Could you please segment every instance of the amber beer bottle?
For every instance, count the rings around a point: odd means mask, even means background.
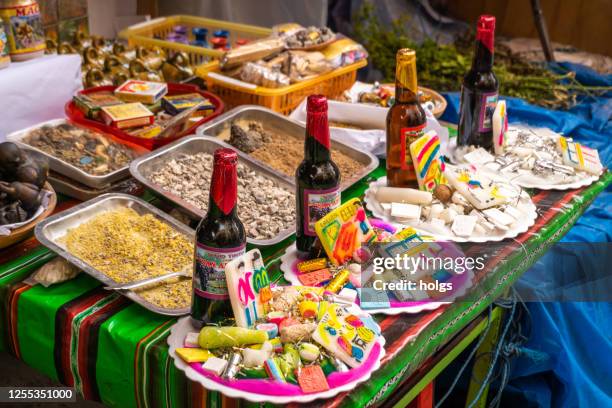
[[[297,214],[296,237],[296,244],[299,252],[308,252],[315,240],[316,234],[314,228],[314,224],[325,215],[340,205],[340,172],[338,166],[331,160],[330,149],[330,137],[327,113],[328,108],[326,97],[321,95],[311,95],[307,101],[307,112],[304,159],[296,170],[296,184],[297,188],[296,201]]]
[[[495,16],[481,15],[478,21],[474,56],[471,68],[465,76],[462,85],[460,105],[460,115],[457,142],[459,146],[475,145],[490,149],[492,145],[492,117],[497,103],[499,83],[493,71]]]
[[[394,187],[418,187],[416,175],[408,145],[422,135],[426,124],[426,114],[419,102],[417,87],[416,56],[413,49],[400,49],[396,56],[396,85],[395,104],[389,109],[386,119],[386,146],[387,158],[386,162],[387,174],[387,185]]]
[[[216,323],[233,316],[231,305],[227,290],[224,268],[226,263],[245,253],[246,237],[244,227],[237,215],[237,154],[233,149],[224,148],[214,151],[214,158],[208,210],[205,216],[200,222],[196,230],[196,242],[194,266],[191,316],[193,323],[197,326],[209,323]]]

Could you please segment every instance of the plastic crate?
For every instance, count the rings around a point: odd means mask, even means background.
[[[261,87],[231,78],[219,75],[219,64],[217,60],[196,68],[196,74],[206,81],[207,89],[221,97],[228,108],[232,108],[241,105],[258,105],[263,106],[285,115],[291,113],[308,96],[314,94],[322,94],[330,98],[337,98],[355,83],[358,69],[368,65],[365,59],[347,66],[339,68],[315,78],[280,88],[271,88]]]
[[[178,51],[187,52],[191,66],[197,66],[213,60],[220,59],[224,52],[213,49],[166,41],[166,35],[171,32],[174,26],[178,25],[187,26],[189,38],[193,40],[192,28],[207,28],[209,32],[209,41],[213,32],[221,29],[229,31],[229,44],[234,44],[236,40],[241,39],[252,40],[270,36],[273,30],[267,28],[193,16],[175,15],[155,19],[131,26],[119,33],[119,37],[127,40],[130,46],[161,47],[168,55]]]
[[[160,139],[153,138],[149,139],[134,137],[123,130],[111,127],[102,122],[88,118],[85,115],[76,105],[72,100],[65,104],[65,112],[68,118],[80,124],[98,129],[106,133],[109,133],[122,140],[142,146],[150,150],[163,146],[181,137],[195,133],[196,128],[220,115],[224,110],[224,103],[218,96],[206,91],[202,91],[197,87],[193,85],[168,83],[168,95],[176,95],[196,92],[208,99],[215,106],[215,110],[209,115],[203,118],[182,132],[171,137]],[[115,86],[104,86],[86,89],[79,92],[81,94],[104,91],[114,91]]]

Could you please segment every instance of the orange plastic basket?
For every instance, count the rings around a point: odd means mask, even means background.
[[[199,17],[182,15],[176,15],[158,18],[131,26],[119,33],[119,37],[127,40],[130,46],[160,47],[168,54],[180,51],[187,53],[192,66],[197,66],[211,60],[220,59],[224,52],[208,48],[177,43],[165,40],[166,36],[172,31],[173,27],[179,25],[187,27],[189,38],[193,40],[192,28],[207,28],[211,38],[213,31],[223,29],[229,32],[229,44],[235,44],[237,39],[252,40],[267,37],[272,34],[272,30],[267,28]]]
[[[281,88],[269,88],[257,86],[218,74],[220,69],[218,61],[213,61],[197,68],[195,73],[206,81],[207,89],[220,97],[229,109],[240,105],[251,104],[263,106],[285,115],[290,113],[308,96],[312,94],[322,94],[330,98],[338,97],[355,83],[358,69],[368,65],[365,59],[340,68],[318,77]]]

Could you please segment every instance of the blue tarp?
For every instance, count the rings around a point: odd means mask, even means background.
[[[503,406],[521,405],[533,407],[612,407],[612,303],[590,303],[584,302],[557,303],[528,303],[532,319],[530,339],[524,347],[529,353],[517,358],[513,365],[511,380],[504,395]],[[612,165],[612,98],[606,97],[592,98],[582,98],[578,105],[568,111],[551,110],[535,106],[515,98],[506,98],[510,123],[526,123],[531,125],[548,127],[598,150],[602,161],[608,168]],[[562,240],[566,242],[612,242],[612,187],[599,196]],[[575,70],[580,81],[585,84],[608,86],[612,85],[612,76],[603,76],[578,65],[562,64],[563,68]],[[546,266],[551,264],[552,256],[546,254],[533,268],[525,274],[520,283],[526,285],[538,285],[530,279],[543,272],[554,275],[555,270]],[[457,93],[445,94],[449,104],[442,119],[454,123],[458,121],[459,97]],[[575,274],[588,275],[588,271],[575,270]]]

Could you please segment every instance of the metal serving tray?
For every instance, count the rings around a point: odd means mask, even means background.
[[[30,132],[44,126],[55,126],[66,123],[70,123],[75,126],[84,128],[84,126],[71,122],[65,119],[57,119],[44,122],[28,128],[12,133],[7,136],[7,140],[16,143],[37,155],[46,159],[49,163],[49,168],[80,183],[93,188],[100,189],[108,186],[113,183],[129,176],[129,164],[115,171],[99,176],[92,175],[73,165],[26,143],[23,139],[27,137]],[[109,139],[127,146],[138,156],[145,153],[147,150],[118,140],[112,136],[91,128],[86,128],[95,133],[99,133]]]
[[[254,105],[244,105],[233,109],[205,124],[199,127],[196,131],[196,135],[201,136],[209,136],[218,139],[223,131],[228,130],[234,120],[254,120],[262,122],[266,128],[303,141],[305,133],[305,127],[300,123],[266,108]],[[363,169],[352,178],[342,182],[341,189],[343,191],[366,176],[379,166],[379,162],[377,157],[370,153],[351,146],[340,141],[336,140],[332,136],[331,143],[332,149],[343,153],[357,161],[363,165]],[[258,160],[248,156],[251,160],[268,169],[279,176],[289,180],[295,187],[295,182],[293,177],[289,177]]]
[[[47,218],[36,226],[35,235],[39,242],[50,249],[69,262],[106,285],[116,284],[116,282],[103,273],[71,253],[58,240],[65,235],[69,229],[74,228],[103,212],[120,208],[129,207],[141,214],[153,214],[156,218],[169,225],[193,242],[195,238],[195,231],[148,203],[138,198],[129,195],[117,193],[105,194]],[[162,308],[147,301],[136,293],[131,291],[119,291],[125,296],[149,310],[164,315],[178,316],[189,313],[189,308],[173,309]]]
[[[183,154],[193,155],[202,152],[212,154],[219,148],[232,148],[230,145],[210,137],[193,136],[180,139],[172,143],[138,158],[131,163],[130,170],[133,177],[163,198],[168,199],[185,210],[192,218],[199,219],[205,217],[205,212],[155,183],[151,180],[150,175],[160,169],[169,161]],[[245,153],[235,150],[238,154],[240,162],[277,182],[279,186],[293,193],[295,192],[295,187],[287,178],[280,176],[274,171],[250,158]],[[273,245],[282,241],[293,234],[295,228],[291,227],[281,232],[271,239],[261,240],[247,238],[248,243],[259,246]]]

